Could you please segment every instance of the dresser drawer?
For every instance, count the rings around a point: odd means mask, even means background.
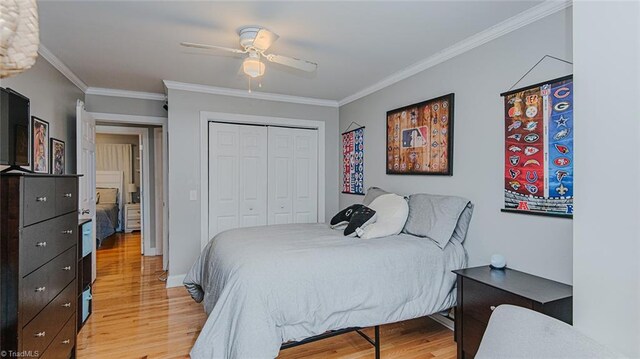
[[[73,281],[55,298],[28,324],[22,329],[23,346],[23,350],[28,351],[35,351],[42,352],[59,332],[62,327],[70,318],[74,317],[76,305],[75,292],[76,287]]]
[[[56,188],[55,178],[49,177],[24,177],[23,208],[23,227],[54,217],[56,212],[55,197],[55,186]]]
[[[75,318],[73,317],[67,321],[67,322],[63,328],[58,334],[47,349],[40,358],[43,359],[67,359],[71,357],[72,351],[75,345]]]
[[[63,216],[59,217],[24,228],[21,236],[20,251],[21,255],[20,266],[20,275],[24,276],[32,272],[39,267],[66,250],[77,242],[77,213],[73,212]]]
[[[78,195],[78,180],[74,177],[70,177],[68,178],[56,178],[55,181],[56,194],[55,203],[55,210],[57,216],[71,212],[77,212],[78,202],[77,193]]]
[[[64,289],[70,283],[76,278],[76,246],[73,246],[65,252],[38,269],[23,279],[21,289],[21,297],[22,323],[28,323],[32,318]]]
[[[471,279],[463,278],[463,285],[464,295],[462,299],[462,304],[465,315],[472,317],[482,323],[487,324],[491,315],[493,309],[499,305],[504,304],[510,304],[527,308],[532,309],[532,304],[531,300],[519,296],[475,281]]]
[[[137,219],[141,218],[141,210],[138,208],[134,208],[136,209],[128,209],[127,212],[127,219]]]

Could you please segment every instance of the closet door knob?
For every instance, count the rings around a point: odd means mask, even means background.
[[[72,197],[72,193],[65,193],[64,196],[66,198],[70,198]]]
[[[70,339],[65,339],[67,340],[63,340],[62,343],[63,344],[70,344]]]
[[[43,242],[38,242],[36,243],[36,247],[45,247],[47,246],[47,242],[45,241]]]
[[[36,197],[36,201],[39,202],[45,202],[47,201],[47,197],[45,196],[41,196],[43,197]]]
[[[34,335],[36,337],[44,337],[46,336],[46,332],[44,331],[40,332],[39,332]]]
[[[66,266],[61,269],[65,271],[69,271],[73,268],[70,266]]]
[[[64,230],[60,233],[65,234],[72,234],[73,232],[73,230]]]
[[[62,306],[62,307],[69,308],[71,307],[71,302],[67,302],[69,303],[64,303]]]
[[[38,287],[34,290],[37,292],[44,292],[46,289],[46,287],[42,286],[44,287]]]

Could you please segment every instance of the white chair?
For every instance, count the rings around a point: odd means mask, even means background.
[[[509,305],[501,305],[494,310],[491,316],[486,330],[475,358],[484,359],[543,358],[547,359],[558,358],[566,359],[571,358],[581,359],[592,358],[602,359],[615,358],[625,358],[620,354],[616,353],[582,334],[570,325],[540,313],[525,308]]]

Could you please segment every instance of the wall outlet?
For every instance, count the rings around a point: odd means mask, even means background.
[[[197,196],[197,190],[191,190],[189,193],[190,200],[192,201],[196,201],[198,199]]]

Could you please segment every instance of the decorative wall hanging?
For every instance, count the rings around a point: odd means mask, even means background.
[[[572,76],[563,77],[501,94],[504,98],[505,140],[505,161],[504,174],[505,212],[516,212],[567,217],[573,217],[573,128],[574,124],[573,111],[573,85]]]
[[[387,112],[387,145],[386,174],[437,175],[452,175],[453,161],[453,131],[454,109],[454,93],[443,96]]]
[[[65,142],[51,137],[51,144],[50,148],[51,158],[51,173],[53,174],[60,175],[65,173]]]
[[[364,195],[364,131],[365,127],[352,122],[348,127],[346,132],[342,133],[343,151],[343,188],[342,193]],[[348,130],[353,124],[360,126],[352,130]]]
[[[33,171],[37,173],[49,173],[49,123],[34,116],[32,116],[32,157]]]
[[[32,67],[36,60],[39,43],[38,14],[36,0],[4,0],[0,2],[0,78],[8,77],[24,71]]]

